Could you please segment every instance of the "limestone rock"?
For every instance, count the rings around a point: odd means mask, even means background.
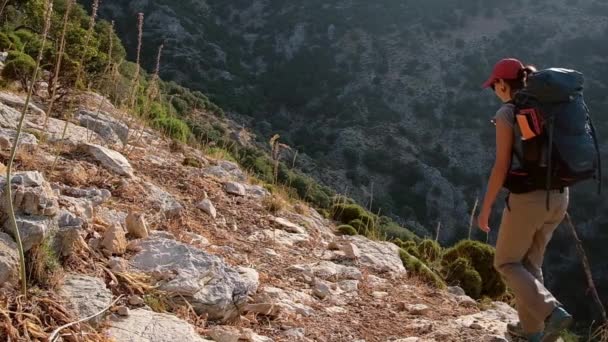
[[[99,145],[91,144],[85,144],[84,149],[89,155],[99,162],[102,166],[115,173],[119,175],[125,176],[130,178],[134,176],[133,169],[129,162],[122,154],[118,152],[104,147]]]
[[[119,225],[110,225],[104,234],[102,242],[102,246],[108,253],[113,254],[120,255],[125,253],[127,248],[127,242],[124,229]]]
[[[135,238],[144,238],[148,237],[148,230],[146,222],[144,217],[142,214],[134,213],[130,213],[126,218],[126,225],[128,233]]]
[[[19,266],[19,258],[16,244],[10,236],[4,233],[0,232],[0,286],[7,284],[16,285],[19,280],[18,270]]]
[[[157,313],[142,309],[136,309],[131,311],[128,317],[114,317],[110,322],[110,327],[107,333],[109,337],[117,341],[124,342],[176,342],[180,341],[197,342],[213,342],[199,336],[193,326],[186,322],[172,315]]]
[[[246,196],[246,192],[245,188],[242,184],[234,182],[228,182],[224,184],[225,190],[227,193],[239,196]]]
[[[219,258],[204,251],[176,241],[159,237],[151,237],[138,242],[138,246],[142,249],[131,260],[131,265],[138,270],[143,271],[171,275],[172,278],[162,284],[158,289],[166,291],[172,295],[171,299],[178,302],[183,299],[187,300],[198,314],[207,313],[210,320],[225,320],[234,317],[245,304],[252,288],[251,279],[246,279],[235,269],[227,265]]]
[[[205,198],[195,206],[208,214],[214,219],[216,218],[217,214],[216,209],[211,201],[207,198]]]
[[[107,289],[103,279],[75,274],[70,274],[64,280],[64,282],[59,289],[59,294],[69,303],[72,310],[76,313],[78,318],[82,318],[87,317],[100,311],[110,305],[112,300],[112,295],[111,291]],[[98,325],[103,319],[103,314],[88,321],[94,325]]]

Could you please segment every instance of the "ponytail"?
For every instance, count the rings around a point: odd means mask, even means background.
[[[517,79],[507,80],[503,80],[510,86],[511,94],[512,96],[518,91],[525,87],[528,76],[537,71],[537,68],[531,65],[527,65],[522,69],[518,73]]]

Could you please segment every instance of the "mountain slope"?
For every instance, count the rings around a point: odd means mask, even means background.
[[[436,289],[408,275],[398,255],[398,247],[387,242],[375,242],[362,237],[335,237],[333,224],[301,203],[270,214],[263,204],[269,195],[263,187],[250,184],[238,166],[228,161],[210,158],[200,151],[165,138],[158,132],[133,125],[133,130],[144,130],[140,139],[131,135],[132,151],[122,156],[119,143],[108,139],[120,124],[133,124],[124,113],[107,104],[99,111],[100,96],[90,93],[79,96],[77,117],[81,120],[70,125],[65,139],[61,139],[62,120],[52,118],[44,144],[35,138],[43,135],[44,110],[36,109],[26,118],[27,135],[19,149],[14,189],[23,201],[15,202],[19,220],[38,228],[21,232],[33,248],[48,248],[27,262],[45,272],[33,272],[30,282],[39,286],[27,300],[28,306],[21,305],[13,288],[17,266],[15,246],[10,236],[0,232],[0,301],[7,310],[0,327],[2,340],[27,338],[26,331],[8,328],[21,321],[38,340],[48,337],[48,332],[58,325],[110,308],[110,312],[93,320],[94,329],[87,328],[87,341],[117,340],[182,341],[223,341],[241,338],[248,341],[385,341],[409,337],[419,340],[471,341],[505,334],[506,324],[517,319],[514,310],[503,303],[495,303],[482,310],[468,297]],[[9,139],[17,123],[19,103],[23,103],[22,95],[0,92],[1,139]],[[54,173],[48,178],[43,173],[51,169],[56,147],[63,148]],[[200,161],[198,166],[182,165],[186,157]],[[72,327],[61,332],[79,334],[82,328]],[[96,115],[96,126],[81,118]],[[0,159],[5,162],[8,151],[2,150]]]
[[[479,85],[487,75],[494,61],[503,56],[514,55],[540,66],[558,65],[580,69],[588,75],[588,96],[591,108],[600,113],[607,105],[603,96],[608,76],[603,44],[598,44],[608,29],[607,7],[600,1],[545,1],[485,2],[472,0],[451,5],[440,1],[368,3],[357,1],[295,3],[291,2],[253,1],[230,4],[215,1],[167,2],[163,1],[105,2],[101,9],[103,15],[117,20],[119,32],[132,52],[134,36],[132,19],[139,10],[147,14],[144,48],[151,52],[161,41],[167,42],[167,57],[163,62],[163,76],[203,90],[223,106],[236,112],[233,117],[253,127],[264,142],[275,132],[298,151],[297,166],[334,188],[343,190],[362,202],[371,202],[375,209],[399,218],[422,233],[429,232],[440,222],[446,228],[444,240],[451,241],[464,236],[469,212],[476,197],[480,197],[491,159],[492,128],[488,121],[497,104],[492,95],[481,91]],[[582,60],[570,51],[581,51],[586,57]],[[145,63],[150,67],[153,62],[149,56]]]

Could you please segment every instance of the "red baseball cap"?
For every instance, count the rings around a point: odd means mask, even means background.
[[[500,60],[495,66],[489,79],[483,84],[483,88],[487,88],[491,86],[499,79],[504,79],[508,80],[517,79],[518,75],[521,70],[525,68],[522,62],[517,59],[513,58],[508,58]]]

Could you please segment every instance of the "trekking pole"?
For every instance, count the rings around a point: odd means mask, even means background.
[[[571,229],[572,234],[573,234],[579,256],[582,262],[584,270],[586,274],[588,285],[593,297],[597,304],[600,310],[602,317],[603,323],[608,322],[606,311],[601,301],[594,283],[592,274],[589,262],[584,249],[582,242],[579,238],[569,213],[566,213],[566,219]]]

